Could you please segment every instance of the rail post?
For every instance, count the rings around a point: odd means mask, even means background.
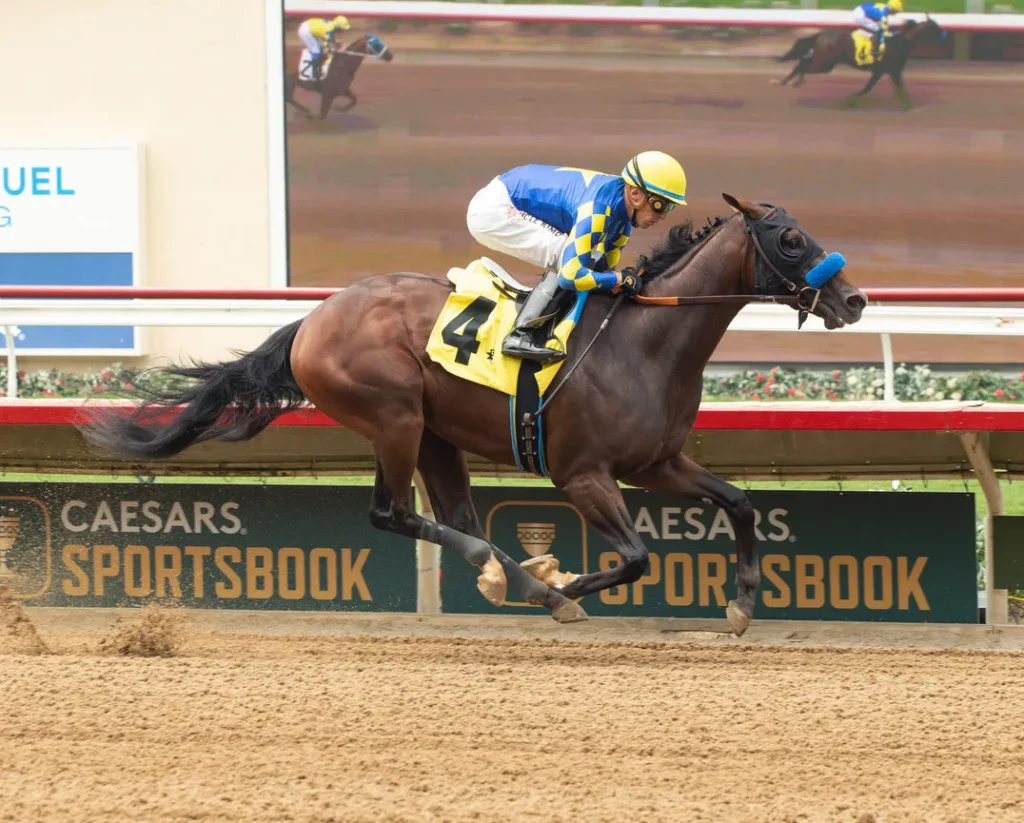
[[[436,544],[418,538],[416,542],[417,570],[417,612],[424,614],[441,614],[440,583],[440,547]],[[420,473],[416,470],[414,477],[417,501],[417,513],[430,520],[435,520],[429,496]]]
[[[18,395],[18,372],[17,355],[15,345],[15,336],[11,326],[5,324],[4,329],[5,344],[7,351],[7,363],[8,369],[6,394],[8,398],[16,398]]]
[[[1004,513],[1004,505],[1001,487],[982,439],[981,432],[961,432],[960,438],[968,458],[977,476],[985,497],[986,505],[985,536],[985,577],[986,599],[986,623],[1006,622],[1008,610],[1006,590],[995,590],[993,517]]]

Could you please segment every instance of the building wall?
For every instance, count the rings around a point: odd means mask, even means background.
[[[52,0],[43,15],[33,2],[5,2],[0,29],[0,79],[4,108],[1,144],[17,145],[139,141],[144,145],[147,190],[142,285],[170,287],[267,287],[271,286],[265,10],[259,0]],[[229,347],[249,347],[265,337],[267,329],[196,329],[160,328],[147,330],[148,361],[187,354],[202,357],[222,357]],[[24,357],[20,368],[87,366],[89,362]]]

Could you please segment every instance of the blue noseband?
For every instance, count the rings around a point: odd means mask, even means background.
[[[809,271],[805,276],[806,283],[812,288],[819,289],[846,266],[845,258],[839,253],[831,252]]]

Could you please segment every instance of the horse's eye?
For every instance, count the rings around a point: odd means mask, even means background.
[[[793,250],[802,250],[805,246],[805,240],[802,234],[798,233],[794,233],[794,234],[786,236],[783,241],[786,247]]]

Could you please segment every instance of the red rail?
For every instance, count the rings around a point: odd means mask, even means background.
[[[1012,405],[941,402],[901,403],[867,402],[802,402],[756,403],[708,402],[701,405],[694,428],[698,430],[913,431],[951,432],[972,431],[1024,431],[1024,406]],[[70,426],[84,421],[80,414],[84,401],[75,399],[33,400],[0,400],[0,425],[33,425]],[[317,409],[306,408],[284,414],[274,422],[274,426],[336,426],[335,422]],[[99,401],[90,401],[88,408],[116,407],[126,409],[132,407],[128,401]]]
[[[103,286],[85,287],[0,285],[0,299],[76,298],[81,299],[198,299],[221,300],[321,300],[331,296],[341,289],[333,288],[241,289],[198,289]],[[863,290],[871,302],[955,303],[960,302],[983,303],[1024,303],[1024,288],[869,288]]]

